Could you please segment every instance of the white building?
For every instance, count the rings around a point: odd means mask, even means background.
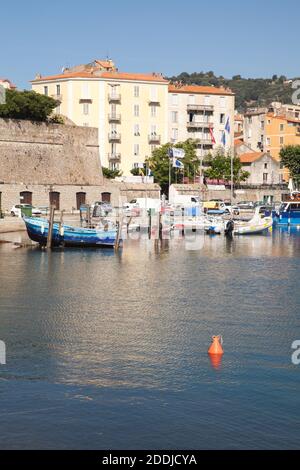
[[[223,137],[225,132],[226,143],[225,144],[225,150],[228,151],[234,147],[234,119],[235,97],[232,91],[228,89],[205,86],[185,85],[178,83],[169,85],[169,139],[171,143],[176,143],[191,138],[197,140],[197,154],[200,160],[214,149],[223,145]],[[225,131],[227,120],[230,127],[230,132]]]

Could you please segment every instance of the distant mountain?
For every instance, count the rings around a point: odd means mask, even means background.
[[[211,71],[209,72],[196,72],[189,74],[184,72],[177,76],[167,78],[172,81],[181,81],[185,84],[190,84],[206,86],[227,87],[231,89],[236,94],[236,107],[239,111],[243,111],[248,107],[254,107],[258,106],[262,107],[267,106],[274,101],[279,101],[283,103],[291,103],[293,94],[292,83],[296,79],[288,79],[284,76],[279,77],[275,75],[271,78],[244,78],[239,75],[233,76],[230,80],[221,76],[217,76]]]

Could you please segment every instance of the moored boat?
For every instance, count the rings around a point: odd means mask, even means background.
[[[273,223],[272,217],[265,216],[264,214],[260,213],[260,207],[258,206],[255,211],[254,216],[249,221],[245,222],[234,222],[234,226],[233,233],[236,235],[241,235],[260,234],[268,230],[272,227]]]
[[[56,247],[60,246],[71,247],[114,247],[117,236],[117,228],[108,229],[108,228],[95,229],[76,227],[54,223],[53,225],[52,240],[52,246]],[[47,241],[49,226],[48,220],[39,218],[32,218],[25,217],[24,220],[29,238],[43,246],[47,245]]]
[[[287,226],[300,226],[300,192],[293,191],[289,196],[279,207],[278,211],[272,211],[272,215],[274,222],[274,224],[278,225]]]

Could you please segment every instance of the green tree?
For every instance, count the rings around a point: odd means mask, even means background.
[[[140,176],[141,174],[141,170],[144,173],[143,169],[138,168],[134,168],[130,171],[133,176]]]
[[[300,145],[290,145],[282,148],[279,155],[281,160],[281,166],[286,167],[289,171],[291,177],[299,188],[300,184]]]
[[[205,176],[211,179],[215,179],[219,182],[221,180],[228,182],[231,181],[231,155],[229,154],[225,155],[221,149],[218,149],[214,155],[210,154],[205,158],[204,162],[208,167],[205,171]],[[236,184],[247,180],[250,175],[250,173],[242,169],[242,164],[237,156],[233,156],[233,182]]]
[[[5,118],[18,119],[42,122],[46,122],[53,112],[53,111],[59,104],[59,102],[50,97],[31,91],[26,91],[6,90],[6,103],[1,105],[0,106],[0,117]]]
[[[196,142],[189,138],[186,142],[180,142],[175,145],[169,143],[157,148],[152,152],[152,156],[147,159],[147,162],[156,182],[161,186],[163,192],[167,193],[169,182],[169,170],[171,167],[171,184],[176,182],[180,184],[183,180],[183,174],[193,179],[198,173],[199,167],[199,160],[196,154]],[[169,156],[169,148],[171,147],[182,148],[185,152],[185,157],[180,160],[184,166],[184,170],[177,169],[172,167],[172,160]]]
[[[113,170],[109,168],[105,167],[102,167],[103,176],[108,179],[113,179],[122,175],[122,172],[118,170]]]

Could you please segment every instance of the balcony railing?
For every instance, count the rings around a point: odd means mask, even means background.
[[[121,160],[121,154],[119,153],[109,153],[108,156],[108,160],[111,161],[116,162],[120,162]]]
[[[121,122],[121,116],[120,114],[116,114],[112,113],[114,114],[109,114],[108,116],[109,122]]]
[[[149,144],[153,144],[157,143],[160,144],[161,138],[161,136],[159,135],[154,134],[150,134],[149,136],[148,134],[148,140]]]
[[[198,141],[198,146],[205,145],[213,145],[213,143],[211,137],[204,137],[194,136],[193,138]]]
[[[121,102],[121,95],[119,94],[109,94],[108,99],[110,103],[113,102]]]
[[[159,106],[160,104],[160,100],[157,98],[150,98],[149,101],[149,105],[155,105]]]
[[[116,132],[111,132],[108,134],[108,138],[110,142],[116,142],[121,140],[121,134]]]
[[[212,122],[208,122],[203,120],[199,121],[188,121],[187,123],[187,127],[190,128],[213,128],[213,124]]]
[[[204,111],[208,111],[213,112],[214,108],[214,106],[210,105],[206,105],[192,104],[188,104],[187,106],[187,110],[188,112],[193,111],[197,112]]]

